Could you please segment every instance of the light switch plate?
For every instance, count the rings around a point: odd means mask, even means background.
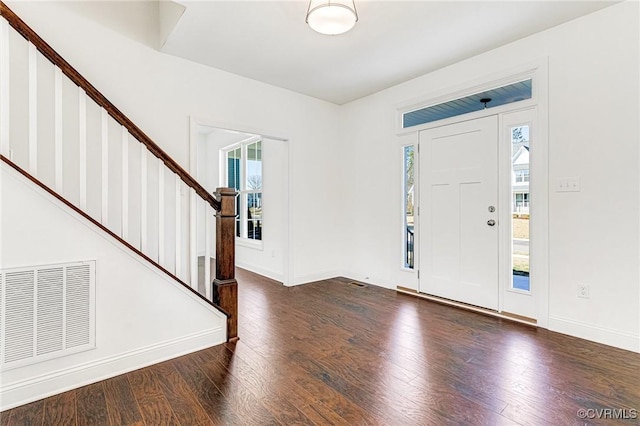
[[[556,192],[580,192],[580,177],[567,177],[565,178],[561,178],[557,179],[556,184]]]

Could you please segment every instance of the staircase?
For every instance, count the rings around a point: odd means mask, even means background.
[[[142,261],[226,316],[226,341],[237,339],[237,283],[235,279],[235,190],[220,187],[211,195],[174,160],[82,76],[0,0],[0,159],[2,164],[84,220]],[[7,335],[6,320],[0,323],[0,335]],[[204,244],[204,252],[197,250]],[[9,315],[6,310],[0,316]]]

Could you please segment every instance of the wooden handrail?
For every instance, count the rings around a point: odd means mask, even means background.
[[[12,27],[28,41],[32,43],[47,59],[59,68],[75,84],[84,90],[87,95],[101,107],[105,109],[112,118],[126,128],[128,132],[147,148],[153,155],[159,159],[172,171],[179,176],[182,181],[196,192],[201,198],[207,202],[218,212],[221,207],[220,202],[200,184],[174,160],[154,142],[122,112],[117,108],[47,43],[39,36],[4,3],[0,0],[0,16],[4,17]]]

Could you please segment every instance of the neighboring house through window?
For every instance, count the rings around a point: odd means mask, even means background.
[[[236,220],[236,237],[251,241],[261,241],[263,225],[262,214],[262,194],[263,190],[262,167],[262,140],[258,137],[253,137],[247,140],[223,149],[226,170],[224,176],[226,180],[225,185],[235,189],[239,194],[236,203],[236,209],[238,213]]]
[[[529,164],[529,151],[528,128],[525,136],[521,136],[513,142],[513,148],[514,154],[512,160],[512,192],[513,212],[526,214],[529,213],[529,183],[530,179]],[[516,131],[522,129],[524,126],[515,129]]]

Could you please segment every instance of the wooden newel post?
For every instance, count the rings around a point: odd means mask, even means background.
[[[237,282],[235,278],[235,230],[236,214],[235,210],[237,192],[232,188],[217,188],[215,195],[220,202],[221,206],[220,210],[216,212],[216,277],[213,282],[213,302],[230,314],[227,323],[227,334],[228,340],[234,340],[238,338],[238,301]]]

